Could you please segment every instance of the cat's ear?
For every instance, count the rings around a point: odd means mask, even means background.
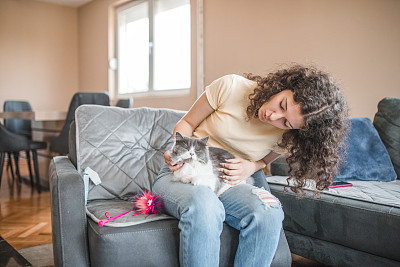
[[[201,142],[205,145],[207,145],[208,139],[209,141],[209,136],[206,137],[201,139]]]
[[[182,135],[183,134],[181,134],[178,132],[176,132],[175,135],[175,141],[182,140],[184,139]]]

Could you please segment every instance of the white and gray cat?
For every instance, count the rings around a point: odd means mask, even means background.
[[[200,138],[190,137],[184,136],[178,132],[176,132],[173,146],[170,151],[172,164],[176,164],[182,162],[184,163],[180,169],[174,172],[173,181],[179,181],[185,183],[191,183],[194,185],[203,185],[207,186],[219,196],[232,186],[219,177],[222,174],[217,169],[223,167],[219,164],[226,161],[224,160],[235,158],[235,156],[226,150],[219,148],[206,146],[209,138],[210,137]]]

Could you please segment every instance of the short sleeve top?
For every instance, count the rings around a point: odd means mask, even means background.
[[[193,134],[196,137],[202,137],[211,136],[207,145],[225,149],[238,157],[248,160],[256,161],[263,158],[272,151],[279,153],[284,153],[277,145],[285,131],[269,124],[262,122],[256,118],[247,119],[246,109],[250,102],[249,97],[256,87],[257,83],[241,76],[232,74],[224,76],[212,82],[205,90],[208,102],[215,111],[203,121],[200,124],[195,130]]]

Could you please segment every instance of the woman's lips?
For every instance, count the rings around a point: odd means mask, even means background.
[[[267,121],[267,115],[264,111],[263,113],[260,109],[259,114],[259,118],[263,121]]]

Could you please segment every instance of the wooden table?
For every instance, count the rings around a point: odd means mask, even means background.
[[[27,111],[22,112],[0,112],[0,118],[5,119],[14,119],[31,120],[32,122],[33,139],[36,140],[43,141],[43,137],[39,135],[40,136],[35,136],[35,132],[53,132],[58,133],[63,124],[66,117],[67,113],[66,111],[33,111],[31,112]]]
[[[32,112],[0,112],[0,118],[7,119],[21,119],[25,120],[42,121],[56,121],[65,120],[67,113],[66,111],[34,111]]]

